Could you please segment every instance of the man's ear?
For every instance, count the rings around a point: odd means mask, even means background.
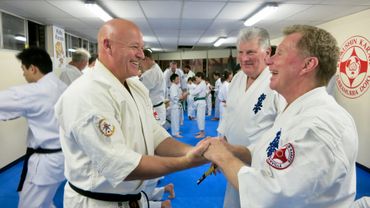
[[[32,74],[35,74],[39,72],[39,68],[36,66],[32,64],[31,63],[29,70],[31,70]]]
[[[311,72],[317,69],[319,64],[318,58],[316,57],[308,57],[304,59],[304,66],[301,72],[301,74],[303,74]]]
[[[104,50],[105,50],[109,53],[107,54],[111,54],[112,50],[111,49],[111,44],[110,40],[106,38],[106,39],[103,40],[103,46]]]

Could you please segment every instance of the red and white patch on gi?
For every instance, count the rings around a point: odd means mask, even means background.
[[[267,163],[274,168],[277,169],[281,170],[286,168],[290,166],[292,163],[295,157],[295,151],[293,146],[290,142],[279,149],[275,150],[275,152],[268,158],[266,160]]]
[[[160,120],[160,119],[157,112],[154,110],[153,113],[154,117],[156,120]]]

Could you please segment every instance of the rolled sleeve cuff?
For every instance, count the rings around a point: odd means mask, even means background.
[[[142,155],[137,153],[133,151],[128,151],[130,152],[125,153],[124,157],[120,157],[116,155],[115,158],[107,159],[101,163],[102,167],[103,175],[105,175],[107,180],[111,183],[113,187],[115,187],[122,183],[125,178],[139,165]],[[125,160],[124,158],[130,158],[129,160]],[[121,160],[117,160],[117,158],[121,158]]]

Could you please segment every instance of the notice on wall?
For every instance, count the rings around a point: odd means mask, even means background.
[[[54,59],[54,69],[59,70],[64,67],[66,60],[65,38],[65,34],[64,29],[54,26],[53,27],[53,41]]]

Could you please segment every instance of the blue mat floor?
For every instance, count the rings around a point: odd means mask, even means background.
[[[172,182],[175,186],[176,198],[172,200],[172,207],[177,208],[222,208],[226,182],[225,178],[222,174],[207,177],[199,186],[195,183],[201,175],[208,169],[209,165],[204,165],[202,166],[186,170],[167,175],[158,185],[162,186]],[[18,199],[18,195],[16,191],[23,162],[20,162],[0,174],[0,207],[9,208],[13,208],[17,207]],[[196,121],[185,118],[184,123],[179,129],[184,137],[179,140],[191,145],[195,145],[199,140],[193,137],[198,130]],[[357,193],[356,198],[363,196],[370,196],[370,173],[358,167],[357,170]],[[206,135],[215,137],[218,121],[211,121],[211,117],[206,117]],[[63,186],[61,186],[58,191],[54,199],[55,205],[59,208],[63,208]],[[164,196],[166,199],[167,195]]]

